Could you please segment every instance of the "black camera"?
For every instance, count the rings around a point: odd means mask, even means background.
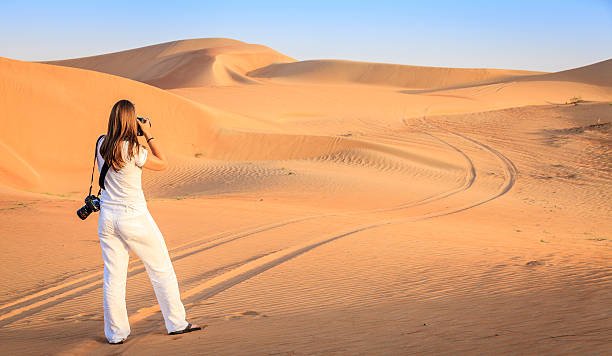
[[[151,128],[151,123],[150,119],[143,117],[137,117],[137,120],[144,124],[148,123]],[[137,135],[139,136],[143,136],[144,134],[141,128],[140,129],[140,125],[138,125],[137,130]]]
[[[79,209],[77,210],[77,214],[80,219],[85,220],[92,212],[96,212],[100,210],[100,200],[97,196],[91,195],[89,195],[89,196],[85,198],[85,205]]]

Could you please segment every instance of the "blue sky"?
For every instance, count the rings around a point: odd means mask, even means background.
[[[509,68],[554,71],[585,65],[612,57],[612,0],[548,0],[432,1],[388,0],[366,1],[353,0],[303,1],[131,1],[5,1],[0,2],[0,56],[25,60],[45,60],[77,57],[116,51],[180,39],[206,37],[225,37],[266,45],[300,60],[330,58],[435,66]]]

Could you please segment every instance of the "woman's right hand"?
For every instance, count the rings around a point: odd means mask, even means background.
[[[150,119],[146,118],[145,117],[146,122],[144,123],[143,123],[139,120],[137,120],[137,123],[142,131],[144,135],[147,139],[151,137],[151,130]]]

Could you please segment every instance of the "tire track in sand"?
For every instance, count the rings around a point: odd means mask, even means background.
[[[504,181],[497,193],[491,196],[481,200],[475,203],[471,203],[455,211],[454,210],[444,215],[460,212],[486,203],[500,197],[510,191],[516,182],[518,174],[518,170],[515,164],[506,156],[497,150],[486,144],[455,131],[449,130],[434,124],[423,121],[426,125],[434,127],[442,131],[460,138],[493,156],[500,164],[504,173]],[[465,152],[458,150],[470,163],[472,169],[475,169],[472,160]],[[451,147],[457,149],[455,145],[450,145],[449,143],[427,132],[423,132],[447,144]],[[468,190],[466,189],[459,189],[451,194],[442,194],[446,197]],[[425,199],[428,202],[439,200],[436,196]],[[468,189],[475,182],[477,173],[474,171],[473,181],[469,184]],[[393,137],[398,140],[402,141],[401,137],[391,135],[387,137]],[[388,211],[402,208],[400,205],[398,208],[390,209],[383,209],[383,211]],[[416,202],[415,205],[420,205],[420,202]],[[434,212],[433,214],[437,216],[441,216]]]
[[[504,173],[505,178],[500,190],[497,194],[481,201],[472,207],[479,206],[497,198],[509,192],[515,184],[518,176],[518,169],[512,160],[497,150],[486,144],[456,131],[447,129],[431,122],[426,120],[425,115],[421,120],[422,123],[428,126],[432,127],[432,126],[440,130],[456,136],[479,147],[482,150],[492,155],[499,161]]]
[[[429,136],[455,151],[459,153],[459,154],[466,163],[467,171],[464,181],[459,187],[438,193],[414,202],[404,203],[388,208],[382,208],[366,211],[368,213],[393,211],[415,207],[440,200],[465,191],[471,188],[477,178],[477,174],[475,166],[471,158],[463,151],[456,146],[428,132],[420,132],[423,134]],[[399,142],[411,142],[400,136],[378,134],[379,139],[380,138],[390,139]],[[355,212],[356,215],[362,212]]]
[[[0,328],[23,318],[58,304],[73,297],[74,295],[86,293],[101,287],[102,283],[101,277],[104,272],[95,272],[28,295],[0,306]],[[248,228],[230,233],[225,232],[210,237],[188,242],[169,251],[173,254],[172,261],[177,261],[197,253],[243,238],[262,232],[271,230],[292,224],[316,218],[321,218],[330,214],[324,215],[315,215],[297,218]],[[128,271],[128,277],[145,272],[144,266],[140,260],[131,262]]]

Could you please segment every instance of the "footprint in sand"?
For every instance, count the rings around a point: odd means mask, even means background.
[[[225,321],[226,320],[232,320],[241,319],[247,317],[249,317],[253,319],[258,319],[263,317],[267,317],[267,315],[263,314],[261,314],[258,312],[250,310],[247,311],[234,313],[224,316]]]
[[[542,261],[537,260],[533,260],[526,263],[527,268],[528,267],[533,267],[545,265],[546,264]]]
[[[77,321],[102,321],[104,317],[100,314],[92,313],[79,313],[77,314],[63,315],[59,315],[47,318],[49,319],[47,320],[58,321],[68,321],[72,320]]]

